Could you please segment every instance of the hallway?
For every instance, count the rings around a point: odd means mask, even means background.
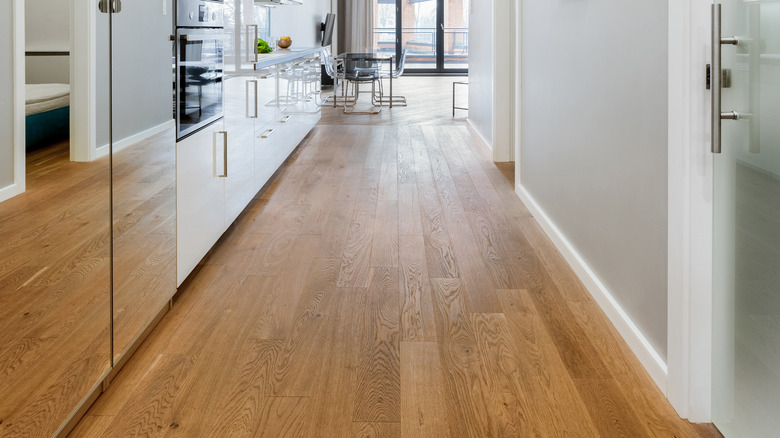
[[[304,141],[271,183],[248,207],[182,287],[171,310],[70,435],[77,437],[153,436],[180,437],[377,437],[674,436],[679,437],[718,436],[709,426],[695,426],[680,419],[513,191],[513,170],[490,162],[477,138],[463,123],[410,124],[404,108],[394,109],[393,125],[319,125]],[[323,122],[349,123],[351,119],[323,113]],[[438,103],[449,112],[448,101]]]

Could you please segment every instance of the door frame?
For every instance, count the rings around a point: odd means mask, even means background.
[[[14,161],[13,172],[13,183],[9,186],[0,188],[0,202],[22,193],[26,190],[26,174],[25,121],[25,62],[25,8],[23,0],[13,0],[12,6],[12,58],[13,72],[12,77],[13,85],[13,121],[12,144]]]
[[[70,157],[71,161],[92,161],[98,158],[96,132],[97,114],[96,110],[97,88],[97,3],[89,0],[70,0],[71,21],[71,32],[70,37],[71,47],[70,66],[71,88],[71,102],[70,135],[71,140]]]
[[[705,67],[710,61],[710,6],[713,0],[669,0],[668,5],[669,16],[668,61],[668,309],[667,397],[680,416],[695,422],[711,422],[712,365],[713,223],[713,157],[710,151],[710,94],[705,85]]]

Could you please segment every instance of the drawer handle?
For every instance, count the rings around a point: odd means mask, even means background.
[[[265,139],[269,138],[275,131],[275,129],[268,129],[262,134],[261,134],[260,138]]]
[[[258,118],[258,80],[247,80],[246,83],[246,118]],[[254,115],[250,115],[250,97],[249,99],[250,91],[250,84],[253,84],[254,90]]]
[[[214,155],[213,159],[214,167],[214,176],[221,178],[226,178],[228,175],[228,146],[227,131],[215,131],[213,137],[213,151]],[[217,173],[217,136],[222,134],[223,138],[222,142],[223,152],[223,165],[222,174]]]
[[[289,115],[285,116],[278,122],[283,123],[287,123],[291,118],[291,116]]]

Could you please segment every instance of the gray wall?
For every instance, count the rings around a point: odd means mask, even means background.
[[[521,182],[581,254],[661,356],[666,357],[667,307],[667,4],[659,1],[587,0],[525,0],[523,4],[522,161]]]
[[[0,141],[0,188],[6,187],[14,183],[14,153],[13,120],[14,116],[13,107],[13,94],[14,84],[13,71],[14,67],[13,50],[13,9],[11,1],[2,1],[0,5],[0,58],[7,61],[0,63],[0,137],[3,141]]]
[[[64,0],[57,1],[45,0],[25,0],[25,46],[27,51],[70,51],[70,1]],[[26,83],[69,83],[69,57],[45,57],[26,57]]]
[[[272,37],[290,36],[293,41],[293,47],[311,47],[321,45],[320,23],[324,22],[326,13],[331,12],[331,0],[304,0],[302,5],[284,5],[271,9],[271,33]]]
[[[162,4],[160,0],[122,1],[123,10],[113,17],[113,137],[115,142],[159,125],[173,118],[172,111],[172,44],[169,40],[173,21],[171,0],[167,0],[167,15],[162,15]]]
[[[489,143],[492,148],[493,138],[492,126],[493,120],[493,0],[472,0],[469,21],[469,107],[468,116],[472,124]]]

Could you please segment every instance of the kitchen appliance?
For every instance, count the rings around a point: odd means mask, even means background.
[[[177,141],[190,135],[223,118],[224,114],[223,101],[224,88],[223,83],[224,66],[223,51],[226,36],[224,32],[224,2],[220,0],[178,0],[176,4],[175,55],[175,104]]]

